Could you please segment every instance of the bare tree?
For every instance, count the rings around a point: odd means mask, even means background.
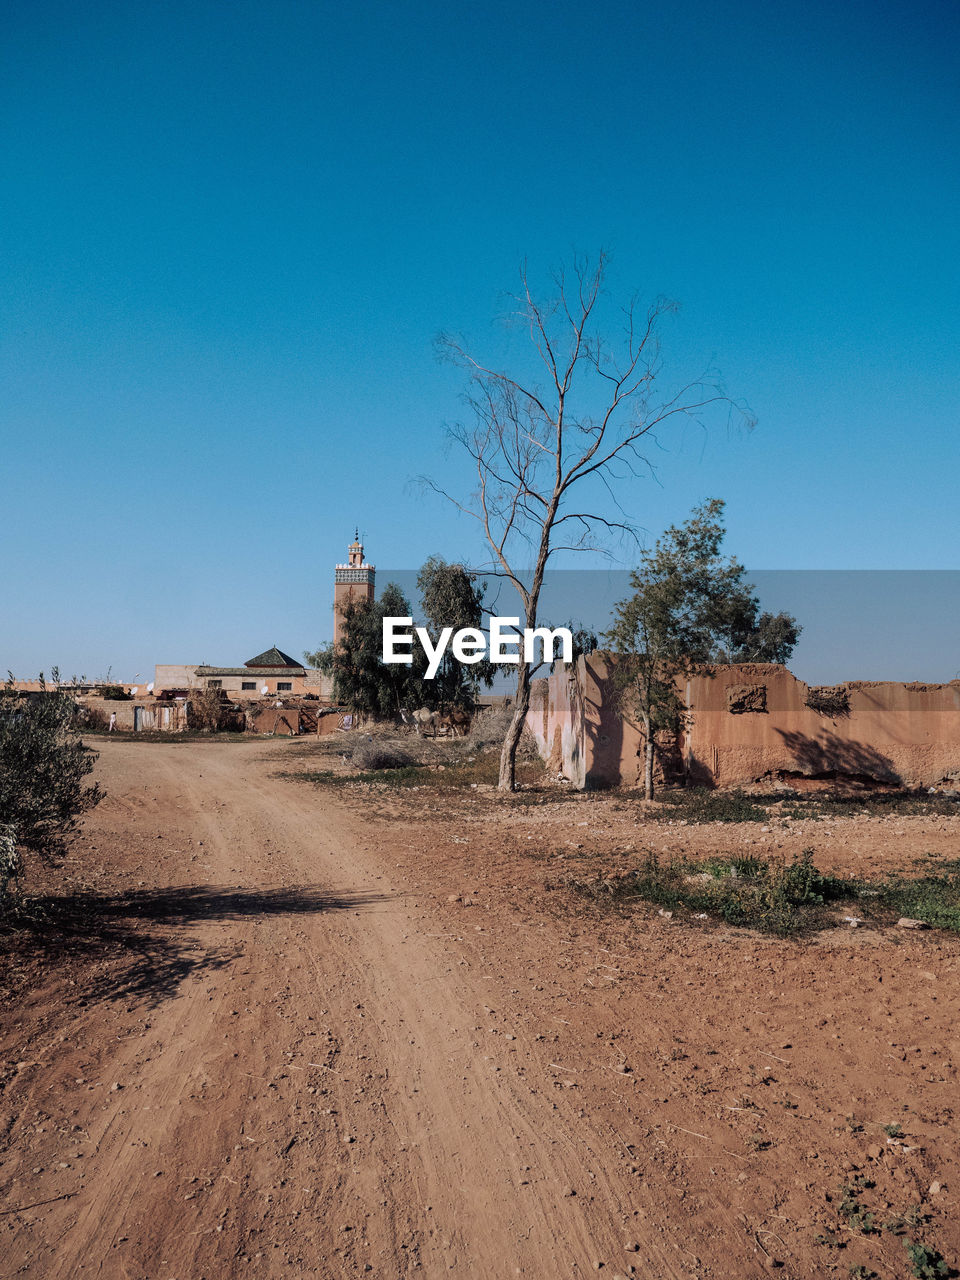
[[[708,406],[722,403],[746,416],[719,388],[701,379],[660,398],[655,386],[660,370],[659,322],[676,305],[659,298],[644,312],[635,296],[621,311],[622,331],[612,343],[600,331],[599,306],[608,259],[602,252],[595,264],[577,259],[569,276],[557,272],[553,297],[542,301],[533,295],[524,266],[516,304],[533,346],[534,377],[514,376],[481,363],[459,339],[445,336],[438,341],[442,355],[467,371],[471,380],[465,397],[474,421],[451,429],[452,436],[474,459],[478,490],[463,503],[430,481],[426,483],[479,523],[492,553],[495,572],[512,583],[521,598],[525,627],[537,627],[539,601],[548,561],[559,550],[597,550],[595,535],[635,534],[635,528],[618,501],[613,487],[651,468],[641,449],[645,439],[675,418],[697,418]],[[501,749],[499,789],[514,790],[516,754],[529,706],[532,665],[520,653],[514,715]]]

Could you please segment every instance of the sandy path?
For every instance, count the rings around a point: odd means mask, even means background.
[[[625,1174],[614,1128],[585,1121],[572,1092],[543,1088],[552,1051],[533,1034],[536,1020],[520,1016],[509,972],[483,972],[469,946],[448,932],[438,911],[391,878],[390,850],[333,798],[273,776],[263,744],[171,746],[106,743],[101,768],[110,797],[88,823],[88,839],[126,838],[133,881],[146,896],[158,889],[166,924],[185,939],[181,969],[152,1009],[134,997],[76,1008],[32,1051],[3,1178],[16,1205],[69,1193],[70,1198],[6,1218],[6,1275],[182,1280],[240,1275],[399,1276],[459,1271],[473,1277],[562,1276],[626,1271],[657,1278],[692,1274],[663,1226],[640,1227],[633,1214],[638,1185]],[[638,1254],[623,1253],[631,1236],[643,1246]],[[144,910],[157,918],[157,897]]]

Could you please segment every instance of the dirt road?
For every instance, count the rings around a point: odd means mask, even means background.
[[[29,1081],[15,1125],[68,1099],[72,1131],[40,1174],[10,1166],[22,1201],[72,1196],[21,1217],[7,1247],[8,1273],[62,1280],[80,1274],[182,1278],[239,1275],[248,1259],[254,1275],[435,1275],[456,1269],[477,1277],[572,1275],[594,1271],[597,1262],[622,1257],[630,1227],[632,1187],[610,1155],[614,1135],[566,1125],[562,1105],[526,1077],[530,1062],[550,1058],[518,1028],[495,1035],[502,975],[481,975],[426,910],[397,883],[362,825],[334,801],[272,777],[259,746],[181,748],[106,743],[102,773],[110,797],[88,824],[90,840],[120,831],[138,851],[144,914],[182,929],[191,949],[173,964],[183,975],[156,973],[131,1000],[118,991],[107,1040],[98,1003],[73,1011],[32,1052],[41,1060],[20,1070]],[[682,1274],[659,1246],[654,1275]]]
[[[657,935],[641,959],[643,987],[626,997],[615,952],[608,949],[582,990],[601,993],[577,1014],[566,977],[571,937],[550,918],[509,907],[508,884],[476,914],[449,904],[423,867],[436,834],[429,822],[372,823],[335,796],[277,776],[286,744],[159,744],[105,741],[99,771],[109,797],[87,821],[82,854],[103,873],[86,891],[104,922],[102,956],[79,977],[53,962],[3,1037],[6,1060],[1,1276],[208,1280],[237,1276],[438,1276],[452,1271],[478,1278],[636,1275],[649,1278],[763,1275],[785,1257],[787,1275],[831,1274],[807,1240],[822,1193],[809,1169],[825,1170],[824,1186],[850,1168],[849,1131],[827,1139],[821,1130],[864,1091],[855,1069],[894,1039],[880,996],[846,990],[841,1003],[860,1029],[856,1048],[824,1029],[816,1081],[797,1072],[784,1123],[810,1126],[764,1169],[761,1143],[743,1149],[729,1128],[757,1105],[739,1096],[750,1090],[771,1093],[790,1062],[801,1011],[791,1006],[789,968],[775,974],[765,942],[695,954]],[[728,1012],[747,1050],[725,1043],[723,1009],[703,998],[706,973],[729,990]],[[896,1065],[866,1141],[909,1089]],[[920,1152],[908,1176],[925,1187],[937,1163]],[[763,997],[744,988],[745,964],[759,972]],[[829,951],[815,965],[825,983],[838,962]],[[944,1100],[957,1088],[953,1064],[942,1078]],[[840,1086],[824,1096],[832,1054]],[[798,952],[789,963],[809,977],[812,967]],[[882,993],[897,998],[896,974]]]

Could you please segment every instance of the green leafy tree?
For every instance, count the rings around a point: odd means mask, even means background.
[[[23,696],[13,689],[11,680],[0,693],[0,907],[5,903],[10,882],[20,876],[24,853],[32,853],[50,864],[60,860],[77,828],[81,814],[96,805],[103,796],[99,786],[84,784],[98,756],[86,747],[73,729],[77,705],[67,693],[44,689],[38,694]]]
[[[304,651],[302,656],[306,664],[311,667],[319,670],[326,675],[332,674],[334,667],[334,646],[332,641],[322,645],[315,651]]]
[[[340,640],[332,649],[330,663],[334,679],[334,696],[356,713],[376,718],[395,717],[404,706],[422,703],[426,659],[418,645],[413,645],[413,661],[412,665],[386,664],[382,661],[383,619],[388,616],[411,616],[410,605],[400,588],[389,582],[378,600],[350,600],[342,607]]]
[[[435,646],[444,627],[455,631],[465,628],[484,630],[484,584],[461,563],[448,563],[439,556],[431,556],[423,565],[417,578],[426,628]],[[491,684],[497,668],[486,658],[473,665],[462,664],[454,658],[448,645],[434,680],[424,682],[425,705],[443,707],[454,705],[472,709],[481,688]]]
[[[686,711],[679,689],[680,679],[707,670],[732,637],[739,643],[759,632],[758,604],[751,586],[744,581],[745,568],[734,559],[723,560],[720,549],[725,533],[723,518],[724,502],[715,498],[696,508],[684,524],[668,529],[631,575],[632,594],[616,606],[613,626],[605,638],[619,657],[613,678],[625,711],[638,717],[644,734],[644,792],[652,800],[657,733],[676,730]],[[778,629],[779,651],[788,656],[793,644],[788,644],[785,625]],[[787,615],[777,616],[788,620],[794,636],[800,633],[795,621]]]
[[[714,656],[716,661],[735,663],[767,663],[786,664],[796,645],[802,630],[793,616],[784,612],[773,614],[768,612],[758,613],[758,601],[752,598],[744,609],[743,616],[719,642]]]
[[[646,439],[681,418],[699,420],[710,405],[737,409],[721,389],[701,380],[664,389],[659,334],[660,322],[675,307],[661,298],[644,311],[634,299],[612,318],[614,338],[604,317],[607,309],[603,286],[607,263],[603,253],[594,265],[580,259],[569,274],[557,273],[553,296],[537,298],[524,271],[512,311],[531,341],[512,374],[476,358],[459,338],[441,338],[441,353],[466,371],[471,382],[465,396],[471,423],[453,428],[452,435],[472,460],[476,485],[473,496],[461,502],[430,481],[425,481],[476,522],[491,551],[492,572],[512,583],[520,598],[523,627],[537,628],[545,570],[555,551],[595,550],[605,538],[632,531],[615,490],[650,468],[644,453]],[[529,707],[533,663],[520,660],[513,718],[506,732],[501,753],[499,788],[514,790],[517,751]]]

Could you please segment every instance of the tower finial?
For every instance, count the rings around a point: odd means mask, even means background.
[[[359,542],[359,529],[357,525],[355,528],[355,542]]]

